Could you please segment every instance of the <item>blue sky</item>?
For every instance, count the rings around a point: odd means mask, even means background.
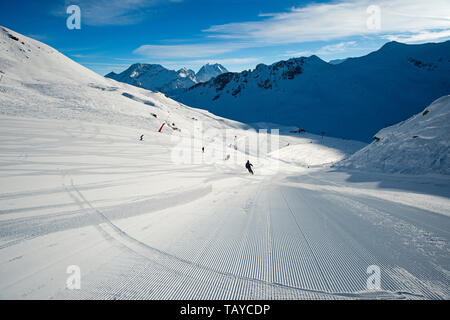
[[[159,63],[171,69],[187,67],[196,71],[206,62],[219,62],[233,72],[253,68],[259,63],[271,63],[288,58],[316,54],[325,60],[364,55],[379,48],[388,41],[393,40],[410,43],[438,42],[450,39],[450,1],[446,0],[349,0],[335,1],[317,0],[313,2],[308,0],[173,0],[35,0],[0,1],[0,24],[50,45],[81,64],[103,75],[111,71],[119,72],[136,62]],[[66,26],[66,8],[72,4],[79,5],[81,12],[81,30],[69,30]]]

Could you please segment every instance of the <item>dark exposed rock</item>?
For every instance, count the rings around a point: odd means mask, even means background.
[[[261,88],[267,89],[271,89],[272,87],[272,83],[271,85],[270,79],[266,79],[263,83],[258,83],[258,86]]]
[[[216,91],[220,91],[224,89],[225,86],[233,79],[234,75],[234,73],[229,72],[220,75],[213,79],[213,84],[216,88]]]
[[[20,39],[10,34],[8,34],[9,38],[10,38],[16,41],[20,41],[18,40]]]
[[[232,93],[233,96],[236,96],[241,90],[241,86],[238,86]]]
[[[436,66],[434,63],[425,63],[421,61],[410,57],[409,59],[408,57],[408,61],[414,65],[416,67],[426,69],[429,71],[435,70]]]

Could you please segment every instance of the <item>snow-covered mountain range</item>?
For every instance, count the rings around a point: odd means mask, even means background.
[[[370,141],[375,133],[380,129],[406,119],[424,108],[437,98],[450,93],[450,41],[435,44],[409,45],[396,42],[387,43],[380,50],[359,58],[350,58],[338,64],[328,63],[316,56],[296,58],[268,65],[260,64],[254,70],[237,73],[225,73],[204,83],[197,84],[172,96],[176,100],[192,106],[206,109],[218,115],[245,122],[270,122],[297,126],[311,132],[317,133],[324,132],[328,135],[365,141]]]
[[[196,73],[190,69],[183,68],[177,71],[168,69],[158,64],[139,64],[134,64],[124,71],[118,74],[114,72],[109,73],[105,77],[154,91],[159,91],[168,95],[172,95],[179,90],[188,88],[198,83],[210,80],[210,79],[228,71],[226,68],[219,64],[206,64]]]
[[[420,174],[437,173],[450,175],[450,94],[438,99],[424,110],[405,121],[383,129],[376,134],[373,142],[347,159],[339,163],[338,167],[361,169],[368,171],[379,171],[391,173],[405,173]]]
[[[339,64],[345,61],[346,60],[348,59],[343,58],[345,59],[336,59],[328,61],[328,63],[336,65],[337,64]]]

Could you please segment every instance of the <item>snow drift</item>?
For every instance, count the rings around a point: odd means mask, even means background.
[[[450,175],[450,157],[449,153],[450,139],[450,94],[435,101],[422,112],[401,123],[383,129],[375,135],[373,142],[347,159],[341,162],[336,166],[348,168],[362,169],[372,171],[382,171],[392,173],[402,173],[421,174],[434,173]]]

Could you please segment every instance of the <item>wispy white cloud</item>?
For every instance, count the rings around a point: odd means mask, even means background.
[[[344,52],[350,48],[354,48],[357,44],[357,42],[355,41],[348,41],[346,42],[341,42],[336,44],[332,44],[324,46],[318,51],[323,54],[335,53]]]
[[[384,37],[387,39],[393,41],[408,43],[418,43],[422,42],[441,41],[450,40],[450,30],[444,30],[442,31],[438,31],[422,32],[415,34],[408,34],[388,35]]]
[[[95,26],[112,25],[127,25],[139,23],[144,20],[155,7],[172,3],[182,2],[184,0],[65,0],[64,8],[60,8],[53,13],[60,15],[66,15],[65,8],[70,5],[78,5],[81,10],[81,14],[82,24]]]
[[[178,58],[206,58],[236,51],[241,49],[294,44],[317,41],[328,41],[339,40],[343,42],[322,47],[314,52],[310,51],[292,52],[295,56],[313,54],[331,55],[333,53],[344,52],[353,48],[356,42],[344,40],[351,37],[371,35],[386,39],[408,42],[443,39],[450,29],[450,0],[435,0],[431,1],[417,0],[337,0],[330,3],[314,3],[300,7],[294,7],[285,12],[259,14],[260,21],[238,22],[212,26],[202,31],[206,37],[197,42],[163,45],[150,44],[139,47],[134,53],[150,58]],[[380,28],[371,28],[368,22],[375,14],[367,8],[375,4],[380,10]]]
[[[168,45],[143,45],[132,52],[149,58],[159,59],[157,58],[198,58],[214,56],[234,51],[241,48],[250,46],[248,44],[234,43],[215,43],[211,44],[190,44]]]
[[[348,0],[322,4],[312,4],[298,8],[293,8],[286,12],[259,15],[264,19],[257,21],[233,23],[213,26],[203,31],[213,38],[230,39],[239,39],[261,44],[299,43],[309,41],[324,41],[360,35],[413,32],[418,33],[430,30],[444,30],[450,28],[450,0],[435,0],[431,1],[417,0]],[[373,14],[367,11],[368,7],[375,4],[380,8],[380,29],[368,28],[368,20]]]
[[[348,41],[344,42],[340,42],[335,44],[326,45],[316,50],[294,51],[288,51],[282,56],[291,57],[307,56],[314,55],[327,55],[341,53],[345,52],[349,50],[357,47],[357,42],[355,41]]]
[[[72,54],[71,57],[78,58],[87,58],[91,57],[89,55],[81,54]]]
[[[206,59],[192,60],[188,61],[188,62],[196,64],[201,64],[203,65],[208,63],[210,64],[219,63],[223,65],[239,65],[243,64],[256,63],[262,60],[261,59],[260,57],[245,57],[243,58],[235,58],[215,59]]]

